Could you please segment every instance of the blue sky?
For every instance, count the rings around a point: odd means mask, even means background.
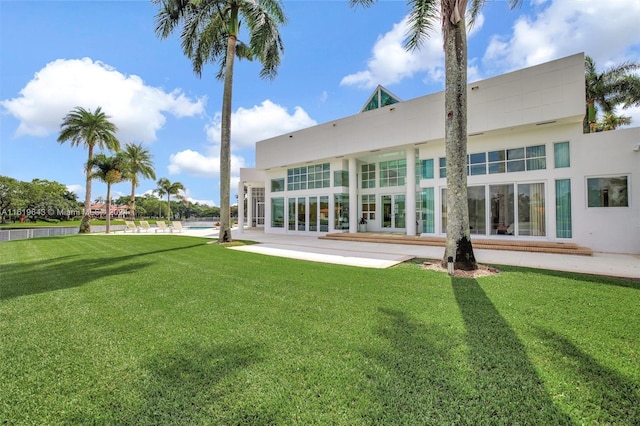
[[[121,143],[142,142],[153,153],[157,176],[184,183],[189,199],[219,206],[219,117],[222,99],[222,83],[215,79],[216,67],[209,65],[199,79],[181,50],[177,36],[162,41],[155,36],[154,18],[158,8],[147,1],[37,1],[1,0],[0,5],[0,174],[25,181],[37,178],[59,181],[78,194],[81,201],[84,196],[86,150],[56,143],[62,118],[76,106],[94,109],[100,105],[118,127]],[[368,9],[353,9],[344,1],[283,1],[289,23],[280,30],[286,48],[276,80],[260,80],[258,63],[238,62],[235,68],[232,127],[232,178],[233,204],[240,167],[253,167],[255,141],[357,113],[378,83],[404,100],[443,90],[443,59],[441,35],[436,31],[419,51],[406,52],[402,47],[408,8],[404,1],[383,1]],[[523,6],[510,11],[506,1],[488,1],[469,37],[469,81],[477,80],[581,52],[593,57],[600,69],[628,60],[640,62],[640,0],[525,0]],[[106,195],[106,187],[98,182],[93,183],[92,198]],[[143,181],[137,191],[140,195],[156,188],[154,181]],[[129,193],[128,182],[113,186],[116,196]],[[639,108],[624,110],[638,126],[640,114]]]

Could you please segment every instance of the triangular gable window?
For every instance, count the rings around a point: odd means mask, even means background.
[[[380,85],[378,85],[373,93],[367,101],[367,102],[361,110],[363,112],[375,109],[382,107],[400,102],[399,98],[398,98]]]

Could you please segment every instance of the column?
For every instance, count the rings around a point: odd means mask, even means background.
[[[349,233],[357,233],[358,229],[358,202],[357,179],[357,163],[355,158],[350,158],[349,161]]]
[[[253,206],[252,187],[248,185],[247,190],[247,223],[250,228],[254,227],[253,226]]]
[[[415,148],[411,147],[406,150],[407,175],[406,180],[406,234],[409,236],[416,236],[416,159]]]

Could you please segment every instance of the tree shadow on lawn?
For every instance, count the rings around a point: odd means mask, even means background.
[[[391,349],[378,352],[375,356],[389,374],[389,377],[377,378],[382,407],[374,422],[386,423],[390,422],[415,423],[418,418],[421,424],[552,424],[556,425],[571,424],[571,419],[554,405],[519,339],[474,279],[452,278],[452,288],[466,329],[465,333],[457,333],[454,324],[450,327],[420,322],[399,311],[380,309],[384,322],[378,332],[391,344]]]
[[[535,327],[537,337],[553,353],[554,364],[550,367],[566,378],[560,382],[565,388],[556,390],[568,400],[568,404],[578,410],[587,405],[591,414],[586,414],[589,423],[600,424],[626,424],[640,425],[640,377],[636,376],[636,383],[632,382],[615,371],[604,366],[565,337],[554,331],[539,327]],[[634,359],[632,363],[638,360]]]
[[[132,401],[122,400],[109,401],[114,422],[122,424],[153,425],[170,424],[277,424],[275,413],[269,413],[243,404],[243,400],[256,402],[250,382],[240,372],[263,360],[263,346],[252,342],[235,342],[212,344],[192,341],[184,344],[175,349],[156,353],[143,363],[142,369],[149,373],[142,379],[134,383],[133,390],[141,396],[141,405],[128,405]],[[82,419],[69,419],[74,422]]]
[[[109,276],[132,273],[156,264],[155,262],[144,261],[135,259],[154,254],[188,249],[201,246],[201,244],[192,245],[112,257],[88,258],[81,255],[71,255],[29,262],[23,262],[7,264],[0,266],[0,300],[5,300],[17,297],[59,290],[81,286],[95,280]]]

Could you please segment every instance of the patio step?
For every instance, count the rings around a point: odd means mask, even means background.
[[[543,241],[534,241],[487,239],[472,238],[472,244],[475,249],[483,249],[530,252],[591,256],[593,253],[591,249],[572,243],[551,242]],[[318,238],[323,239],[378,243],[402,244],[411,245],[420,245],[444,247],[446,241],[444,237],[431,237],[409,236],[401,234],[366,232],[359,233],[330,233]]]

